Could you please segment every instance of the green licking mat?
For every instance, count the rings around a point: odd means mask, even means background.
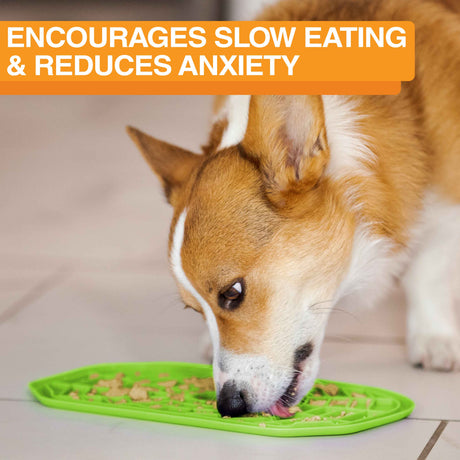
[[[409,415],[414,407],[413,401],[402,395],[383,389],[347,383],[317,380],[312,390],[293,410],[293,418],[284,419],[264,413],[235,418],[222,418],[216,408],[214,387],[212,379],[212,367],[208,365],[173,362],[156,362],[152,363],[124,363],[92,365],[31,382],[29,386],[32,393],[43,404],[51,407],[86,412],[223,430],[262,435],[283,437],[349,434],[397,421]]]

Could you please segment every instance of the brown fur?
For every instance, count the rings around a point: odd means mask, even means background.
[[[166,197],[172,206],[176,206],[179,199],[178,194],[183,185],[187,180],[192,170],[202,161],[202,157],[192,153],[174,145],[156,139],[132,127],[127,127],[128,134],[137,146],[152,169],[159,178],[163,186]]]

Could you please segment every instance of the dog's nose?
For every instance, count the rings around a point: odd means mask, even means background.
[[[248,412],[247,405],[245,399],[245,392],[238,389],[233,382],[226,382],[221,389],[217,403],[217,408],[219,412],[222,416],[232,416],[230,417],[242,416]]]

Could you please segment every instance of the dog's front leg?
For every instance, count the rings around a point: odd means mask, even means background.
[[[457,282],[458,266],[460,250],[460,206],[454,205],[436,209],[432,208],[431,217],[425,221],[422,238],[418,249],[413,258],[403,279],[408,304],[407,339],[409,359],[415,365],[421,365],[425,368],[445,371],[460,370],[460,334],[455,311],[455,287]]]

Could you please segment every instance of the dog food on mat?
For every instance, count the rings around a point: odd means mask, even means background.
[[[71,410],[126,417],[271,436],[303,436],[353,433],[402,419],[412,412],[415,404],[405,396],[386,390],[347,383],[318,380],[308,395],[296,406],[288,409],[293,417],[283,419],[266,413],[254,414],[235,418],[221,417],[217,410],[211,365],[157,362],[153,363],[128,363],[96,365],[78,369],[35,381],[30,384],[31,391],[38,400],[48,406]]]

